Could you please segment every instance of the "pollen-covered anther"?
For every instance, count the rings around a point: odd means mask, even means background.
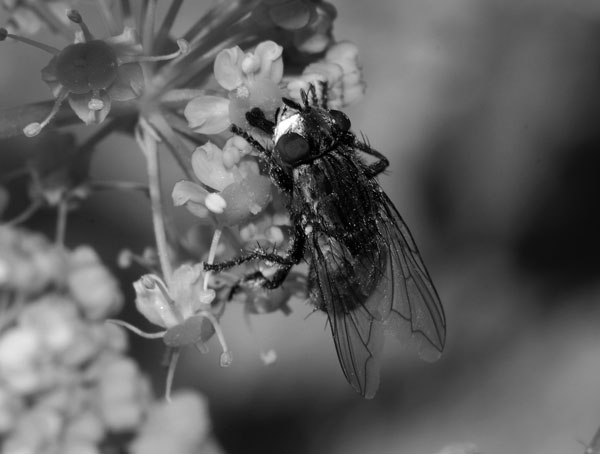
[[[212,193],[206,196],[205,202],[206,208],[212,212],[218,214],[220,214],[224,212],[227,206],[226,200],[220,195],[216,193]]]
[[[99,111],[103,109],[105,104],[98,96],[100,95],[95,95],[95,96],[91,98],[88,104],[88,108],[91,110],[95,111]]]
[[[23,130],[24,135],[28,137],[33,137],[38,135],[42,131],[44,127],[48,125],[53,118],[55,117],[59,110],[61,105],[68,95],[68,91],[63,90],[58,96],[55,101],[53,107],[51,111],[45,119],[41,122],[33,122],[27,125]]]
[[[142,286],[150,291],[156,287],[156,280],[154,279],[149,275],[143,275],[140,279]]]

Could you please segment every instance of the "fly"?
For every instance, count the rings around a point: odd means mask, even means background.
[[[226,262],[211,265],[205,264],[206,269],[220,271],[255,259],[277,264],[277,271],[266,278],[259,270],[243,277],[238,286],[258,286],[269,289],[277,288],[283,283],[293,266],[305,259],[309,262],[308,289],[312,304],[327,315],[339,361],[346,379],[364,398],[372,398],[378,389],[380,362],[385,332],[391,332],[402,341],[415,344],[422,358],[436,360],[444,348],[446,329],[445,315],[438,295],[409,230],[391,201],[375,179],[389,164],[387,158],[351,132],[351,122],[342,111],[327,108],[326,85],[320,100],[313,85],[301,95],[302,103],[285,98],[273,121],[266,118],[264,112],[256,108],[245,114],[249,124],[269,135],[274,143],[272,148],[264,147],[246,131],[234,125],[232,131],[246,139],[260,154],[271,180],[284,195],[292,224],[293,235],[287,253],[283,255],[259,249]],[[367,163],[361,155],[368,155],[375,159],[375,163]]]

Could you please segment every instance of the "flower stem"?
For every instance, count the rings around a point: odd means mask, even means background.
[[[121,320],[115,319],[107,319],[106,322],[109,323],[120,326],[129,330],[142,337],[149,339],[158,339],[163,338],[166,332],[167,331],[163,331],[154,333],[148,333],[143,331],[127,322]]]
[[[171,393],[174,377],[176,367],[180,354],[180,349],[176,347],[171,353],[166,381],[165,399],[169,403],[171,403]]]
[[[47,25],[51,30],[60,34],[69,41],[72,41],[73,37],[73,32],[67,25],[59,20],[45,2],[34,1],[28,2],[27,6],[33,10]]]
[[[39,208],[41,207],[41,203],[37,201],[34,201],[22,212],[14,218],[0,224],[1,225],[10,226],[17,225],[27,220],[36,213]]]
[[[115,17],[107,0],[98,0],[97,5],[102,15],[103,19],[107,26],[112,37],[118,34],[119,27],[115,19]]]
[[[148,180],[151,201],[152,215],[156,244],[163,277],[169,289],[173,272],[169,254],[169,248],[165,228],[163,204],[160,183],[160,170],[158,156],[158,137],[146,120],[142,119],[136,132],[136,138],[146,157],[147,164]]]
[[[213,264],[222,231],[221,229],[217,228],[214,232],[211,244],[207,261],[208,264]],[[211,275],[211,271],[206,271],[204,276],[203,289],[206,290],[208,289],[208,283]]]
[[[148,120],[152,126],[157,131],[161,138],[188,179],[194,180],[193,174],[191,171],[191,153],[182,141],[177,136],[162,114],[151,114]]]
[[[154,30],[156,18],[156,0],[144,0],[142,3],[142,7],[140,13],[142,27],[140,28],[142,35],[142,41],[144,49],[150,54],[154,54]]]
[[[68,200],[62,200],[59,204],[57,208],[57,219],[55,237],[55,244],[59,246],[64,246],[64,241],[65,237],[67,220],[68,206]]]
[[[155,42],[155,47],[158,52],[162,52],[166,39],[176,17],[183,2],[183,0],[173,0],[170,6],[156,35]]]
[[[135,20],[133,17],[131,6],[129,0],[120,0],[120,4],[122,19],[122,23],[123,27],[135,27]]]

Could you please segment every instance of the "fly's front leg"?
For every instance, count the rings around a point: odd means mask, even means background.
[[[257,128],[271,136],[273,135],[275,127],[275,123],[271,121],[266,118],[264,112],[259,108],[256,107],[245,114],[246,118],[249,124]]]
[[[366,154],[371,155],[379,160],[368,166],[366,174],[371,178],[376,176],[385,170],[389,165],[389,160],[382,154],[368,145],[368,143],[360,141],[355,138],[353,146]]]

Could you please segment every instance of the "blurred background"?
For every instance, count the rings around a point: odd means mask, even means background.
[[[445,353],[437,363],[424,363],[391,339],[387,342],[380,389],[375,399],[367,402],[355,394],[342,375],[324,316],[302,303],[294,305],[292,315],[274,314],[252,318],[250,328],[244,320],[241,306],[229,309],[222,323],[235,359],[229,369],[218,368],[218,345],[206,356],[190,348],[181,360],[174,387],[194,387],[209,397],[216,436],[228,453],[383,453],[432,454],[449,445],[472,443],[483,453],[548,454],[582,453],[600,423],[600,219],[597,202],[600,190],[600,5],[596,0],[382,0],[369,5],[351,0],[333,0],[339,14],[335,27],[336,38],[358,44],[368,89],[364,99],[347,109],[355,130],[365,132],[373,147],[390,157],[391,165],[381,181],[413,233],[446,308],[448,335]],[[118,251],[125,247],[139,251],[152,242],[149,207],[140,195],[116,196],[108,193],[96,196],[69,219],[68,245],[93,242],[113,269]],[[0,106],[7,107],[48,98],[47,88],[38,78],[45,61],[35,49],[5,44],[0,49]],[[93,163],[93,174],[100,179],[144,180],[144,159],[127,138],[117,138],[103,144]],[[130,338],[143,369],[152,375],[157,394],[163,392],[162,343]],[[17,138],[1,144],[0,167],[7,170],[19,164],[23,150],[33,144]],[[130,306],[122,317],[135,324],[144,324],[134,310],[130,283],[140,275],[139,270],[119,271]],[[54,215],[46,212],[31,219],[27,226],[52,231]],[[267,367],[260,361],[259,350],[276,349],[278,362]],[[176,213],[183,230],[194,220],[182,210]]]

